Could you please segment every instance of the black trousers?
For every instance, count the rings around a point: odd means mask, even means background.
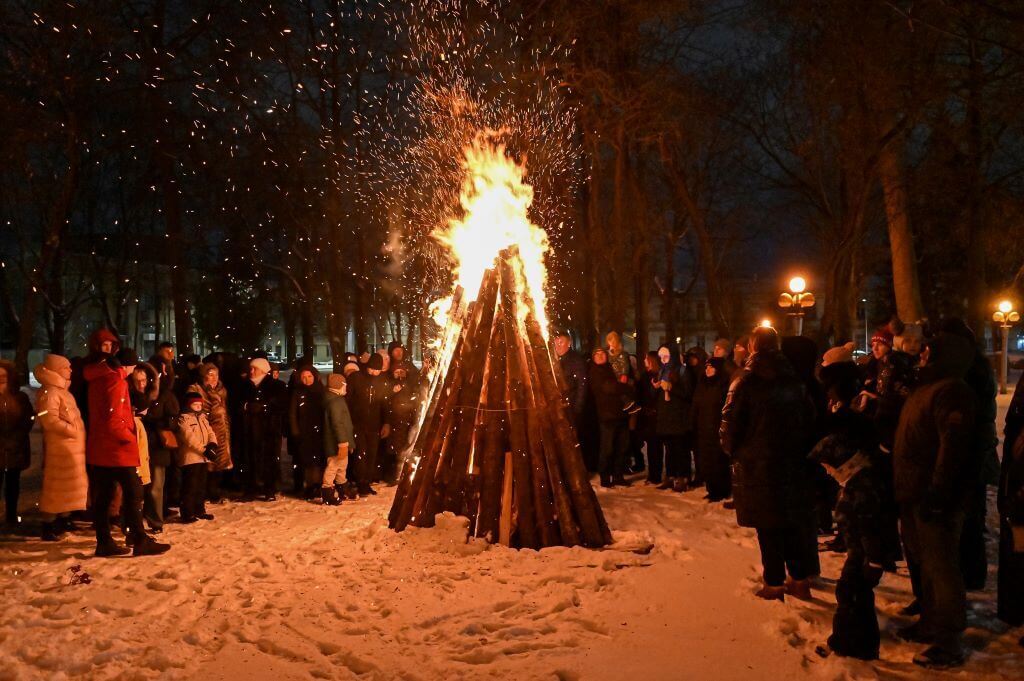
[[[726,499],[731,493],[731,467],[727,455],[718,447],[697,448],[695,459],[699,465],[698,469],[703,477],[709,497],[714,500]]]
[[[798,526],[781,528],[756,528],[762,562],[764,582],[769,586],[782,586],[785,582],[787,571],[793,580],[803,580],[809,576],[806,565],[806,529]]]
[[[656,484],[661,482],[662,478],[664,463],[664,445],[663,440],[656,435],[650,435],[645,438],[647,450],[647,481]]]
[[[143,540],[145,536],[142,512],[142,485],[135,467],[110,467],[93,465],[89,467],[89,481],[94,497],[94,523],[98,544],[109,544],[113,542],[110,530],[109,508],[117,487],[120,486],[122,491],[122,515],[124,519],[126,536],[130,545]]]
[[[18,515],[17,508],[20,495],[20,485],[21,469],[0,469],[0,483],[2,483],[4,489],[5,507],[5,521],[9,524],[16,524],[18,520]]]
[[[837,606],[833,619],[833,631],[828,640],[829,647],[840,655],[869,660],[878,658],[880,639],[879,628],[875,608],[874,590],[883,574],[881,567],[869,567],[862,551],[855,547],[850,547],[836,589]]]
[[[692,443],[693,439],[691,433],[681,435],[660,435],[659,437],[665,445],[665,460],[666,476],[674,478],[679,477],[692,478]]]
[[[984,589],[987,578],[988,564],[986,549],[986,527],[987,491],[984,481],[977,484],[970,494],[969,504],[964,520],[960,544],[960,564],[966,589],[970,591],[979,591]]]
[[[377,474],[377,462],[381,439],[379,431],[357,432],[355,436],[356,447],[353,466],[355,474],[354,478],[359,486],[368,486],[373,482]]]
[[[944,646],[958,645],[963,631],[966,627],[966,593],[959,563],[959,547],[964,519],[963,511],[951,511],[940,517],[927,517],[919,505],[912,505],[902,509],[901,522],[904,546],[913,589],[921,607],[920,625],[924,631],[934,636],[936,644]]]
[[[181,518],[186,519],[191,519],[206,513],[205,502],[208,468],[206,462],[186,465],[181,467],[182,484],[181,489]]]
[[[998,611],[998,618],[1014,627],[1024,624],[1024,551],[1014,546],[1012,525],[1003,517],[1000,524],[999,560],[998,569]]]
[[[600,428],[599,473],[603,476],[618,476],[624,474],[629,444],[629,433],[627,420],[619,421],[601,421]]]

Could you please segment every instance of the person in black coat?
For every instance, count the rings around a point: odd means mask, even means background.
[[[931,647],[914,658],[915,663],[931,667],[956,666],[963,663],[962,633],[966,626],[966,594],[957,550],[970,498],[981,472],[981,465],[972,449],[972,436],[975,428],[976,396],[964,379],[973,360],[974,349],[969,339],[942,332],[929,342],[923,354],[918,385],[905,402],[895,437],[893,457],[895,498],[899,505],[903,542],[914,591],[921,610],[920,620],[899,632],[905,640],[932,643]]]
[[[961,537],[960,562],[966,589],[970,591],[982,591],[985,587],[988,571],[988,564],[986,547],[987,487],[997,485],[1000,477],[1000,465],[997,452],[998,438],[996,431],[997,408],[996,403],[997,385],[992,365],[979,347],[974,333],[962,319],[952,318],[944,321],[940,327],[940,331],[957,335],[969,341],[974,349],[972,363],[964,379],[976,396],[976,411],[971,444],[973,456],[978,460],[981,473],[970,496]]]
[[[664,444],[657,433],[657,419],[658,401],[662,394],[659,385],[660,361],[657,352],[648,351],[643,360],[643,371],[637,381],[635,400],[641,411],[637,414],[637,431],[646,446],[647,462],[647,483],[657,485],[662,484],[664,461]]]
[[[722,411],[730,384],[730,377],[727,366],[727,359],[722,356],[707,359],[705,370],[698,380],[697,386],[694,392],[691,417],[693,425],[695,448],[695,457],[698,469],[704,472],[708,501],[722,501],[731,495],[731,476],[728,458],[722,450],[719,437],[719,431]]]
[[[658,392],[656,412],[656,435],[665,447],[665,479],[658,489],[670,489],[676,492],[687,491],[692,475],[691,458],[692,436],[692,426],[690,418],[693,385],[686,379],[688,375],[680,370],[674,347],[666,344],[659,347],[658,354],[660,363],[658,377],[654,384]]]
[[[628,416],[625,408],[630,400],[630,387],[619,380],[609,361],[608,353],[601,347],[592,352],[592,360],[589,371],[588,383],[596,405],[600,431],[599,473],[602,487],[610,487],[625,484],[624,474],[629,443]]]
[[[388,369],[391,393],[389,410],[391,431],[388,439],[389,447],[389,457],[382,476],[386,483],[393,483],[398,477],[403,454],[409,445],[410,434],[417,416],[420,403],[420,371],[407,356],[405,346],[394,340],[388,347],[390,362]]]
[[[1015,389],[1005,420],[1004,445],[997,502],[1000,520],[1000,532],[998,578],[998,617],[1012,626],[1024,625],[1024,374]]]
[[[377,473],[377,461],[381,438],[387,437],[390,431],[389,420],[390,395],[389,384],[383,374],[384,360],[380,354],[375,353],[367,358],[365,369],[351,374],[348,379],[347,399],[355,432],[355,457],[350,457],[352,472],[348,479],[355,479],[358,496],[376,495],[372,485]]]
[[[813,427],[814,411],[803,384],[779,348],[778,334],[773,328],[759,327],[751,334],[749,360],[732,384],[723,409],[720,434],[722,448],[733,462],[733,494],[738,524],[756,529],[762,558],[764,586],[757,594],[760,598],[782,600],[786,593],[803,597],[809,594],[806,540],[808,526],[813,524],[813,487],[806,458],[808,435]]]
[[[240,385],[238,398],[239,412],[234,422],[240,424],[238,445],[239,461],[246,499],[251,499],[258,495],[268,502],[275,499],[280,467],[281,442],[285,431],[285,418],[288,406],[287,386],[282,382],[270,377],[270,363],[265,358],[254,358],[249,365],[249,379]]]
[[[308,366],[296,371],[298,377],[291,387],[288,414],[288,447],[295,473],[293,482],[295,486],[294,492],[308,499],[319,495],[325,464],[323,430],[324,415],[323,400],[324,389],[315,367]]]

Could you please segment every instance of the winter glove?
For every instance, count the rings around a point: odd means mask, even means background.
[[[216,460],[217,456],[217,445],[213,443],[208,443],[205,448],[203,453],[204,457],[207,461],[212,462]]]

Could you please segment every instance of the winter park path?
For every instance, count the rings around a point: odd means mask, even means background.
[[[604,551],[559,548],[519,552],[478,542],[465,544],[461,520],[443,517],[437,528],[395,534],[385,526],[391,489],[372,499],[327,508],[290,499],[267,503],[214,505],[216,521],[188,526],[168,524],[164,536],[174,544],[171,553],[157,558],[99,560],[90,558],[92,538],[85,532],[48,546],[37,541],[6,542],[0,549],[0,679],[304,679],[642,679],[931,678],[910,663],[915,647],[899,644],[887,632],[878,665],[815,656],[813,647],[826,637],[834,601],[829,578],[813,602],[762,603],[752,596],[759,579],[753,533],[735,527],[731,512],[703,501],[701,492],[676,495],[636,486],[599,494],[616,537],[616,546]],[[977,650],[960,678],[1022,678],[1019,633],[1000,630],[994,621],[991,592],[972,599],[970,641]],[[884,628],[889,632],[899,623],[889,618],[907,600],[907,578],[887,575],[879,592]],[[89,573],[91,584],[68,584],[75,565]],[[836,576],[840,559],[828,557],[825,577]]]

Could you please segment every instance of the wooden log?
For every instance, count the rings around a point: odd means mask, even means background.
[[[499,522],[503,489],[505,454],[507,450],[507,406],[505,393],[506,375],[506,349],[503,328],[495,323],[496,334],[490,348],[487,382],[483,399],[485,410],[477,442],[476,466],[480,469],[480,501],[475,523],[471,525],[472,536],[483,537],[492,542],[499,541]]]
[[[514,488],[513,455],[510,451],[505,453],[502,477],[501,509],[500,514],[498,542],[507,546],[511,546],[511,536],[515,522],[514,515]]]

